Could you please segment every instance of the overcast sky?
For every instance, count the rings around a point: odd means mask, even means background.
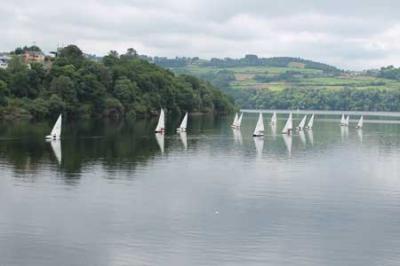
[[[400,1],[392,0],[338,0],[334,1],[324,0],[153,0],[71,0],[65,1],[43,0],[30,1],[25,0],[2,1],[0,7],[1,51],[13,50],[17,46],[36,44],[46,51],[54,50],[58,45],[75,43],[86,53],[105,54],[110,50],[125,51],[127,47],[132,47],[142,54],[173,57],[178,56],[198,56],[203,58],[218,57],[241,57],[247,53],[257,54],[264,57],[281,56],[296,56],[328,63],[347,69],[361,69],[378,67],[391,64],[400,66]]]

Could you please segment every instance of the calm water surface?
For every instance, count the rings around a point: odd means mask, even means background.
[[[384,118],[372,117],[373,123],[368,123],[368,116],[363,131],[341,129],[338,125],[340,116],[317,115],[313,132],[287,137],[278,134],[288,115],[278,115],[279,123],[277,132],[266,125],[266,136],[262,139],[252,139],[251,135],[258,114],[246,114],[241,132],[235,132],[230,128],[231,118],[214,118],[202,116],[190,118],[187,136],[173,133],[179,121],[168,119],[168,134],[163,138],[151,133],[157,121],[137,121],[131,124],[103,122],[68,124],[61,143],[47,143],[42,139],[50,129],[50,124],[2,124],[0,130],[0,265],[291,265],[398,265],[400,260],[400,128],[395,117],[388,121]],[[296,125],[302,117],[296,115]]]

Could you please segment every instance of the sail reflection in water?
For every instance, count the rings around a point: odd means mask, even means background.
[[[314,146],[314,139],[313,130],[308,130],[307,133],[308,138],[311,145],[312,146]]]
[[[341,128],[340,126],[341,136],[342,141],[343,141],[349,137],[349,128],[346,126],[342,126]]]
[[[156,133],[155,135],[158,145],[160,149],[161,153],[164,153],[164,139],[165,137],[163,133]]]
[[[61,164],[62,158],[61,141],[60,139],[56,140],[51,140],[47,141],[49,142],[53,152],[59,164]]]
[[[244,144],[243,143],[243,140],[242,135],[240,129],[232,129],[234,140],[234,142],[240,145]]]
[[[275,124],[271,124],[271,133],[273,140],[276,140],[277,133],[277,129],[276,122]]]
[[[262,137],[253,137],[253,138],[255,145],[257,155],[259,158],[262,157],[263,150],[264,144],[264,138]]]
[[[306,145],[306,137],[304,131],[304,130],[300,131],[299,132],[299,137],[301,141],[304,146]]]
[[[357,132],[358,137],[360,141],[360,143],[363,143],[363,130],[362,129],[358,129]]]
[[[283,139],[286,147],[290,157],[291,154],[292,152],[292,135],[286,134],[282,134]]]
[[[186,151],[188,147],[187,138],[187,133],[184,131],[180,132],[179,133],[180,139],[183,146]]]

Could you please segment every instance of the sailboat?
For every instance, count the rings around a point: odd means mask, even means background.
[[[232,128],[236,128],[237,127],[238,119],[239,121],[238,113],[235,113],[235,116],[233,122],[231,126]]]
[[[292,112],[291,114],[290,112],[289,117],[285,125],[285,126],[282,131],[282,134],[290,134],[293,129],[293,123]]]
[[[177,128],[177,132],[186,132],[187,125],[188,119],[188,114],[187,111],[181,123],[179,128]]]
[[[276,112],[274,112],[271,118],[271,120],[270,124],[273,126],[275,126],[277,122],[277,116]]]
[[[260,111],[259,116],[255,129],[253,133],[253,137],[264,136],[264,125],[262,113]]]
[[[315,117],[314,113],[313,113],[309,121],[307,127],[306,125],[305,129],[312,130],[314,121],[314,117]]]
[[[156,125],[155,132],[158,133],[164,133],[165,131],[165,117],[164,110],[161,108],[160,114],[157,126]]]
[[[51,135],[46,136],[46,139],[49,140],[60,140],[61,136],[62,119],[62,115],[60,114],[50,134]]]
[[[299,131],[302,131],[304,128],[306,123],[307,117],[307,115],[305,115],[296,129]]]
[[[349,126],[350,116],[347,116],[345,122],[345,126]]]
[[[345,116],[343,113],[342,115],[340,123],[340,126],[346,126],[346,121]]]
[[[359,122],[358,120],[358,125],[357,123],[356,129],[362,129],[363,125],[363,119],[364,121],[363,116],[361,116]]]

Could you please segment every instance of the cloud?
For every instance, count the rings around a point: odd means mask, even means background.
[[[396,13],[400,6],[396,1],[349,0],[327,1],[307,0],[303,1],[287,0],[283,1],[259,0],[238,0],[234,2],[226,0],[215,1],[207,0],[121,0],[117,1],[101,0],[55,2],[48,0],[37,0],[33,6],[26,0],[17,0],[3,3],[0,8],[2,35],[0,50],[12,50],[17,46],[35,43],[48,51],[55,49],[58,45],[75,43],[88,53],[104,54],[112,49],[122,52],[129,47],[133,47],[143,54],[163,56],[239,57],[247,53],[254,53],[263,56],[295,56],[307,58],[337,65],[342,68],[359,69],[395,64],[400,58],[400,23]]]

